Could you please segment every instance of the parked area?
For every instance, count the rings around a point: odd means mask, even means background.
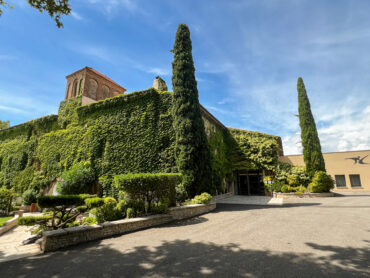
[[[211,277],[370,277],[370,193],[331,198],[297,199],[298,203],[279,206],[261,206],[230,204],[218,204],[215,211],[190,219],[172,223],[133,233],[84,244],[71,248],[4,263],[0,263],[0,273],[5,277]]]

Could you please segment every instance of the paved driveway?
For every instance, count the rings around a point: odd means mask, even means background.
[[[27,258],[0,264],[0,277],[7,277],[370,277],[370,195],[304,200],[299,204],[287,206],[267,207],[226,204],[220,205],[216,211],[196,218],[134,233],[80,245],[70,249]]]

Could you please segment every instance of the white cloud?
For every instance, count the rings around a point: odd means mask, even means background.
[[[156,67],[152,67],[154,68],[150,68],[147,70],[145,70],[146,72],[164,76],[169,75],[169,70],[162,68]]]
[[[0,105],[0,110],[1,110],[14,113],[19,114],[27,114],[27,112],[25,110],[9,106],[4,105]]]
[[[83,20],[83,18],[80,14],[75,11],[71,11],[71,15],[74,19],[79,20]]]
[[[123,8],[128,11],[132,13],[137,12],[138,10],[137,4],[135,1],[131,0],[87,0],[90,4],[99,6],[100,10],[104,11],[105,14],[110,15],[117,12],[120,8]]]

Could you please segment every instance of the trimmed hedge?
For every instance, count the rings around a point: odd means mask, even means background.
[[[120,190],[127,192],[132,198],[137,199],[144,201],[148,204],[148,211],[150,211],[152,201],[160,201],[161,199],[168,198],[170,205],[176,205],[176,192],[175,188],[177,184],[181,183],[182,179],[181,174],[175,173],[140,173],[138,174],[134,174],[118,175],[114,177],[114,185]]]
[[[104,205],[104,198],[100,198],[96,197],[94,198],[89,198],[85,199],[85,203],[89,209],[96,207],[100,207],[100,206]]]
[[[57,196],[40,196],[38,199],[38,206],[41,208],[53,208],[61,206],[67,207],[70,206],[77,206],[82,205],[84,204],[84,200],[94,195],[59,195]]]
[[[52,216],[46,215],[48,216],[34,216],[20,217],[18,220],[18,225],[31,226],[33,226],[37,224],[42,225],[46,225],[46,223],[52,219]]]

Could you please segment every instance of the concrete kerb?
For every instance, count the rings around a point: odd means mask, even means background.
[[[40,247],[43,252],[52,251],[81,243],[127,233],[149,228],[174,221],[188,218],[200,215],[214,210],[217,207],[215,203],[204,205],[192,205],[170,208],[167,214],[155,215],[144,217],[120,220],[102,223],[89,226],[83,226],[73,227],[51,231],[44,232],[43,238]]]
[[[284,193],[274,192],[274,198],[320,198],[331,197],[335,197],[335,193],[331,192],[321,193],[304,193],[300,194],[292,193]]]
[[[23,215],[21,214],[16,214],[13,218],[5,222],[1,228],[0,226],[0,236],[10,230],[17,226],[18,218]]]

